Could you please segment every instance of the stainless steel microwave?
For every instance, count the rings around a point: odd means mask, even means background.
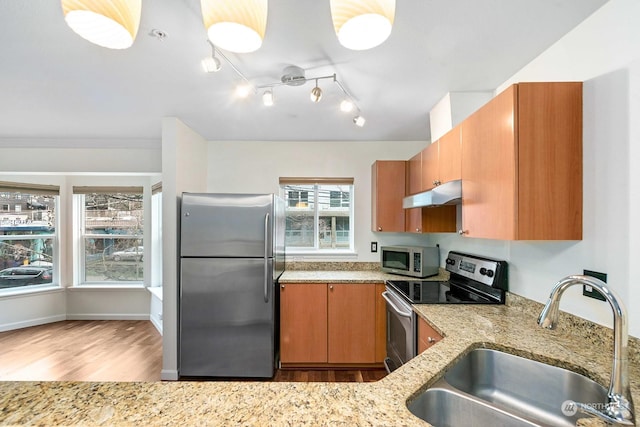
[[[400,246],[381,246],[381,267],[382,271],[390,273],[422,278],[439,274],[440,259],[438,247]]]

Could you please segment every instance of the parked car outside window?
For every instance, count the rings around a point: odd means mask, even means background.
[[[52,267],[22,266],[18,267],[12,267],[0,271],[0,289],[24,286],[52,283]]]
[[[128,248],[122,251],[117,251],[112,253],[111,256],[114,261],[129,260],[142,261],[143,257],[143,246],[137,246],[135,247]]]

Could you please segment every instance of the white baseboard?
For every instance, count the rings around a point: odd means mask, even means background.
[[[164,368],[161,372],[161,380],[166,381],[177,381],[179,377],[178,375],[178,371],[176,370],[164,370]]]
[[[67,316],[63,314],[59,315],[49,316],[43,318],[31,319],[23,321],[11,323],[4,324],[0,324],[0,332],[3,332],[18,329],[34,326],[57,322],[67,320]]]
[[[96,314],[88,313],[86,314],[67,314],[66,317],[67,320],[150,320],[149,314]]]
[[[152,316],[150,316],[150,320],[152,324],[153,324],[160,334],[162,337],[163,330],[162,321],[156,317]]]

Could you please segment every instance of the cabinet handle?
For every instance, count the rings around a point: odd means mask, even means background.
[[[428,337],[427,339],[428,343],[434,343],[437,341],[432,337]]]
[[[284,289],[285,287],[285,285],[283,284],[281,284],[281,288]]]
[[[329,288],[331,290],[333,290],[333,285],[330,285]]]
[[[382,227],[378,227],[377,229],[378,231],[382,231]]]
[[[468,230],[466,230],[460,229],[458,232],[459,235],[463,235],[468,234]]]
[[[416,228],[416,232],[420,232],[420,229],[418,228]]]

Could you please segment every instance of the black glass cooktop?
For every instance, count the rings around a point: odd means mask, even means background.
[[[489,295],[484,295],[471,289],[466,286],[447,281],[396,280],[390,280],[386,282],[412,304],[463,304],[467,303],[478,304],[500,304],[499,300],[497,301]]]

